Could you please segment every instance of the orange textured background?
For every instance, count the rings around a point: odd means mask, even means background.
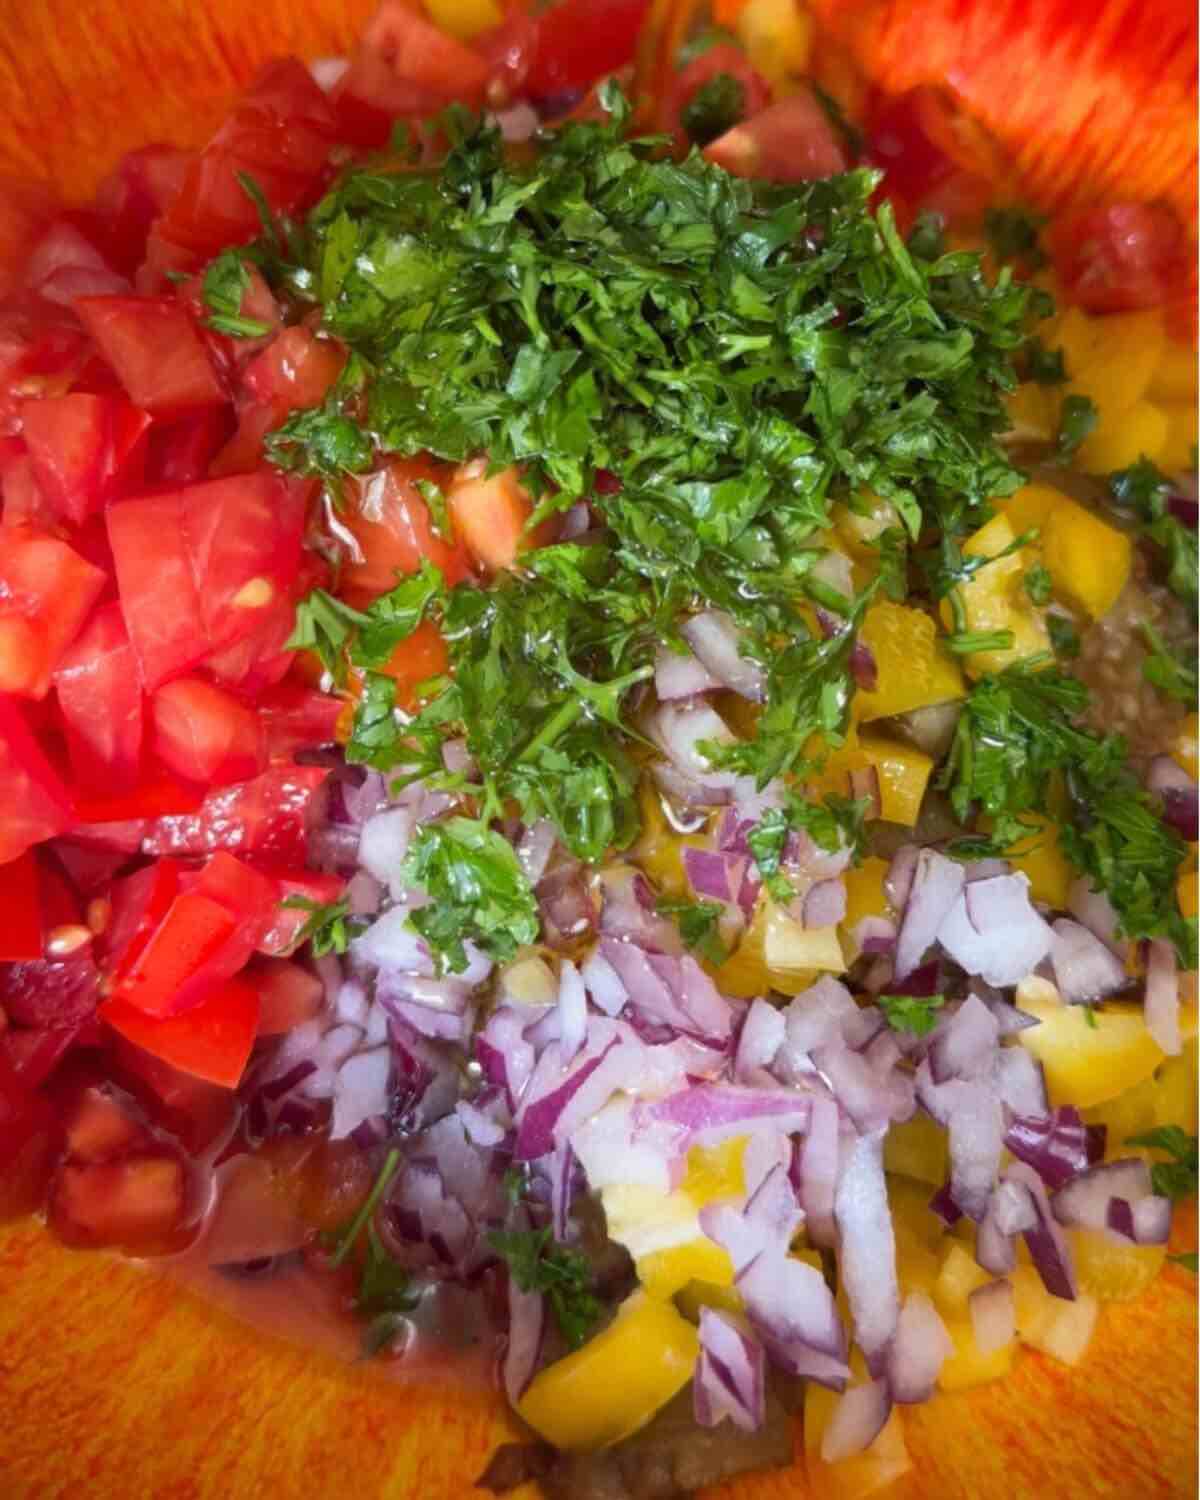
[[[508,1430],[499,1403],[480,1392],[457,1395],[398,1388],[369,1367],[340,1365],[262,1336],[165,1282],[109,1258],[65,1251],[29,1222],[0,1230],[0,1500],[253,1500],[311,1495],[318,1500],[459,1500]],[[67,197],[83,197],[123,151],[154,139],[189,145],[203,140],[232,96],[265,57],[288,50],[310,57],[343,52],[371,4],[362,0],[0,0],[0,170],[53,181]],[[1034,1355],[1021,1355],[1011,1380],[905,1412],[904,1425],[916,1468],[887,1493],[891,1500],[1175,1500],[1196,1494],[1196,1285],[1189,1274],[1171,1269],[1138,1303],[1107,1309],[1084,1364],[1072,1372]],[[753,1478],[720,1493],[741,1500],[781,1500],[811,1493],[801,1471]]]

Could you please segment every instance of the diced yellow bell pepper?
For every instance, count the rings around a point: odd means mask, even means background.
[[[693,1280],[680,1289],[675,1297],[675,1304],[684,1317],[694,1323],[699,1321],[700,1312],[703,1306],[737,1314],[744,1310],[740,1293],[732,1285],[726,1286],[698,1280]]]
[[[1186,402],[1164,402],[1156,407],[1162,412],[1166,425],[1166,432],[1156,460],[1160,467],[1169,472],[1193,468],[1198,439],[1197,407],[1194,399]]]
[[[743,1162],[748,1139],[745,1135],[738,1135],[712,1147],[694,1146],[689,1150],[685,1175],[680,1188],[701,1205],[729,1197],[740,1197],[746,1192]]]
[[[790,76],[806,73],[812,44],[812,19],[806,11],[792,0],[748,0],[737,17],[735,30],[753,66],[774,85]]]
[[[867,612],[859,635],[874,655],[878,677],[876,690],[856,692],[853,701],[854,716],[862,722],[905,713],[915,709],[962,698],[966,692],[961,670],[951,653],[938,641],[935,621],[921,610],[885,600],[873,605]]]
[[[734,1268],[728,1252],[705,1236],[676,1246],[652,1252],[635,1260],[637,1277],[649,1296],[668,1300],[693,1281],[720,1286],[733,1286]]]
[[[930,756],[913,747],[864,734],[860,740],[860,747],[868,762],[876,771],[878,776],[882,819],[910,827],[916,823],[934,763]]]
[[[1176,726],[1170,748],[1170,754],[1177,764],[1196,780],[1200,763],[1200,721],[1196,712],[1191,712]]]
[[[424,0],[425,8],[431,20],[442,30],[464,41],[468,41],[483,32],[499,25],[503,19],[503,13],[498,0]]]
[[[690,1381],[700,1345],[696,1330],[670,1303],[637,1291],[626,1299],[611,1324],[581,1348],[541,1370],[516,1406],[519,1416],[550,1443],[564,1450],[585,1451],[608,1446],[639,1430]]]
[[[1049,651],[1050,643],[1043,612],[1033,604],[1024,586],[1024,577],[1033,560],[1026,548],[1001,556],[1017,537],[1007,514],[998,514],[970,537],[963,547],[964,556],[994,558],[961,584],[957,590],[965,615],[967,632],[1010,631],[1014,642],[1011,647],[975,652],[965,658],[965,669],[972,677],[998,672],[1012,663]],[[942,619],[947,629],[953,628],[953,613],[948,599],[941,606]],[[1050,511],[1050,519],[1057,513],[1057,506]]]
[[[1030,381],[1019,384],[1006,400],[1013,438],[1028,442],[1049,442],[1055,438],[1059,426],[1061,401],[1057,388]]]
[[[948,1159],[946,1130],[920,1111],[908,1121],[892,1126],[884,1139],[884,1158],[887,1171],[903,1174],[933,1187],[941,1187],[947,1177]]]
[[[1194,407],[1197,393],[1197,354],[1190,343],[1166,337],[1160,358],[1153,371],[1148,391],[1154,400],[1184,403]]]
[[[1148,1160],[1160,1159],[1150,1149],[1127,1144],[1132,1137],[1143,1135],[1161,1126],[1176,1125],[1189,1134],[1196,1134],[1198,1109],[1195,1081],[1196,1038],[1186,1042],[1180,1056],[1167,1058],[1153,1073],[1134,1086],[1102,1104],[1082,1111],[1087,1124],[1104,1126],[1106,1133],[1106,1157],[1110,1160],[1137,1154]]]
[[[1105,1232],[1080,1230],[1067,1232],[1080,1290],[1102,1301],[1128,1301],[1138,1297],[1160,1272],[1165,1262],[1166,1249],[1164,1245],[1136,1245]]]
[[[1073,500],[1065,497],[1049,513],[1042,527],[1041,542],[1043,557],[1057,593],[1069,604],[1084,611],[1095,620],[1111,608],[1127,582],[1132,564],[1132,546],[1129,536],[1104,522]]]
[[[1106,1102],[1149,1076],[1166,1057],[1147,1029],[1141,1004],[1109,1003],[1094,1011],[1090,1025],[1085,1007],[1032,997],[1024,986],[1018,987],[1017,1005],[1042,1023],[1019,1033],[1019,1041],[1043,1065],[1051,1106],[1072,1104],[1083,1110]]]
[[[1195,867],[1180,874],[1177,886],[1178,901],[1181,913],[1186,918],[1195,918],[1200,910],[1198,906],[1198,879],[1197,872]]]
[[[860,921],[869,916],[886,917],[890,910],[883,883],[890,863],[876,856],[866,856],[859,865],[850,867],[843,876],[847,897],[846,915],[841,927],[844,948],[848,946],[850,936]]]
[[[1059,823],[1040,812],[1031,811],[1021,814],[1020,820],[1029,830],[1029,835],[1004,853],[1005,857],[1030,880],[1032,898],[1058,909],[1065,908],[1074,874],[1061,848]],[[983,831],[991,831],[992,821],[984,818],[979,821]]]
[[[1143,399],[1126,408],[1099,409],[1097,424],[1079,446],[1075,460],[1077,467],[1094,474],[1105,474],[1132,464],[1143,456],[1155,462],[1160,462],[1168,440],[1169,424],[1164,408]]]
[[[817,973],[843,973],[847,966],[836,926],[806,928],[773,902],[768,900],[766,925],[763,941],[763,953],[765,964],[773,982],[779,976],[804,974],[806,987]]]
[[[1054,1315],[1056,1299],[1046,1289],[1039,1273],[1031,1264],[1018,1264],[1008,1277],[1013,1289],[1017,1339],[1023,1344],[1034,1344]]]
[[[663,813],[660,798],[649,777],[644,777],[640,783],[638,796],[642,822],[641,834],[630,852],[630,858],[640,866],[662,895],[675,900],[688,899],[692,893],[683,868],[683,852],[686,847],[711,847],[703,835],[679,835],[669,826]]]
[[[810,1381],[805,1386],[803,1425],[807,1486],[804,1491],[809,1500],[860,1500],[890,1487],[913,1467],[907,1448],[899,1409],[894,1409],[878,1435],[864,1451],[831,1465],[822,1462],[820,1454],[823,1437],[840,1399],[839,1394]]]
[[[999,512],[1008,518],[1014,537],[1021,535],[1035,527],[1041,528],[1050,512],[1063,498],[1062,491],[1044,483],[1034,482],[1022,487],[1010,496],[995,502]]]
[[[862,559],[874,558],[877,554],[877,541],[882,532],[900,523],[893,503],[869,490],[859,490],[853,505],[842,501],[834,505],[832,513],[835,529],[852,556]]]
[[[966,1390],[1003,1377],[1010,1372],[1015,1350],[1015,1340],[985,1354],[980,1351],[976,1343],[972,1323],[968,1320],[947,1320],[945,1325],[953,1345],[953,1351],[943,1364],[938,1379],[940,1389],[947,1392]]]
[[[926,1182],[893,1171],[888,1167],[888,1197],[897,1247],[902,1250],[920,1249],[933,1254],[939,1270],[945,1237],[943,1221],[928,1207],[932,1195]]]
[[[955,1242],[947,1247],[934,1291],[934,1299],[944,1318],[961,1320],[969,1317],[968,1301],[971,1293],[990,1282],[992,1278],[977,1262],[973,1254],[962,1244]]]
[[[1069,392],[1089,396],[1102,414],[1126,410],[1145,396],[1163,353],[1165,336],[1161,317],[1157,311],[1129,313],[1090,317],[1075,306],[1063,313],[1056,338],[1064,352]]]

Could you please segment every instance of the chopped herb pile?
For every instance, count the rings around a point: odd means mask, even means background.
[[[899,995],[880,995],[877,1001],[889,1025],[895,1030],[903,1030],[919,1036],[928,1035],[937,1024],[937,1011],[945,1004],[945,996],[918,997]]]
[[[1153,1191],[1174,1201],[1180,1201],[1197,1195],[1199,1159],[1198,1154],[1198,1139],[1177,1126],[1165,1126],[1127,1139],[1126,1144],[1159,1150],[1167,1154],[1171,1160],[1155,1162],[1150,1166]]]
[[[549,1226],[540,1229],[493,1231],[487,1235],[488,1242],[505,1261],[516,1284],[523,1291],[544,1293],[561,1332],[570,1348],[577,1348],[584,1342],[601,1315],[601,1304],[591,1291],[592,1272],[586,1257],[554,1241]]]

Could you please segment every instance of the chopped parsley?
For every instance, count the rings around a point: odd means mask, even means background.
[[[296,909],[305,911],[309,914],[296,939],[297,945],[309,943],[314,956],[323,956],[330,953],[341,955],[347,951],[350,942],[366,924],[360,919],[349,915],[349,903],[345,900],[323,904],[299,895],[292,895],[280,903],[284,909]]]
[[[351,1306],[356,1315],[367,1321],[361,1343],[363,1357],[371,1358],[384,1350],[404,1327],[405,1317],[417,1304],[407,1271],[390,1256],[375,1227],[373,1217],[376,1207],[399,1165],[400,1155],[394,1148],[388,1155],[367,1199],[358,1213],[338,1229],[324,1232],[320,1238],[334,1268],[343,1265],[358,1246],[361,1251],[358,1282]]]
[[[705,146],[735,126],[744,117],[746,101],[744,85],[730,73],[719,72],[710,78],[697,89],[682,110],[680,120],[689,139],[697,146]]]
[[[592,1271],[586,1257],[553,1240],[548,1226],[541,1229],[492,1231],[487,1234],[487,1242],[506,1262],[513,1278],[520,1290],[541,1292],[546,1298],[565,1340],[572,1349],[582,1346],[602,1314],[602,1305],[591,1291]]]
[[[243,256],[236,249],[226,249],[215,257],[206,268],[202,283],[202,296],[210,314],[206,322],[214,331],[238,338],[259,338],[271,332],[270,326],[260,321],[244,317],[241,312],[244,297],[251,284],[249,269]]]
[[[1186,660],[1168,647],[1158,632],[1148,622],[1141,622],[1140,630],[1149,650],[1142,664],[1142,674],[1145,680],[1153,685],[1163,696],[1192,705],[1196,703],[1200,681],[1198,677],[1196,650],[1192,649]]]
[[[1179,1126],[1166,1126],[1126,1139],[1126,1144],[1158,1150],[1167,1154],[1171,1160],[1155,1162],[1151,1165],[1152,1186],[1155,1193],[1170,1198],[1173,1202],[1196,1196],[1200,1161],[1197,1136],[1188,1134]]]
[[[1038,215],[1021,206],[992,206],[985,213],[984,230],[992,250],[999,261],[1019,263],[1024,269],[1031,271],[1040,269],[1047,264],[1047,258],[1040,244],[1040,230],[1047,221],[1044,216]]]
[[[1033,604],[1040,607],[1049,603],[1053,590],[1052,576],[1046,566],[1039,562],[1028,569],[1023,576],[1022,582],[1027,595]]]
[[[345,684],[347,668],[347,646],[359,628],[367,623],[367,616],[351,607],[322,589],[313,590],[297,604],[295,624],[291,635],[285,644],[286,650],[309,650],[315,653],[324,668],[338,685]]]
[[[1063,384],[1067,378],[1063,348],[1048,349],[1036,334],[1027,341],[1024,351],[1024,368],[1029,379],[1041,385]]]
[[[937,1012],[945,1003],[945,995],[922,997],[898,995],[880,995],[877,1001],[889,1026],[894,1030],[902,1030],[918,1036],[924,1036],[930,1033],[937,1023]]]
[[[1142,458],[1132,466],[1108,475],[1108,485],[1114,507],[1126,518],[1135,522],[1143,536],[1155,545],[1165,561],[1167,587],[1194,610],[1197,606],[1200,566],[1198,559],[1197,532],[1173,515],[1170,508],[1171,488],[1169,481],[1149,460]]]
[[[1083,442],[1096,427],[1099,415],[1097,408],[1090,398],[1079,394],[1067,395],[1062,404],[1055,451],[1058,462],[1067,463],[1072,459]]]
[[[676,921],[683,942],[691,950],[716,967],[722,964],[729,955],[720,935],[719,922],[724,910],[720,903],[706,900],[689,901],[661,899],[657,904],[657,912]]]

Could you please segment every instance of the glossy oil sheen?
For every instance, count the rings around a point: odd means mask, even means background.
[[[0,1228],[0,1496],[5,1500],[279,1500],[456,1500],[469,1496],[494,1444],[513,1435],[500,1403],[483,1390],[398,1387],[378,1365],[350,1365],[254,1331],[223,1310],[131,1265],[58,1247],[37,1224]],[[51,180],[70,196],[85,195],[125,150],[156,140],[198,145],[261,61],[285,51],[311,57],[342,53],[373,5],[361,0],[0,0],[0,172]],[[1074,1371],[1024,1353],[1007,1381],[906,1411],[902,1419],[915,1468],[886,1492],[887,1500],[1178,1500],[1196,1493],[1196,1281],[1171,1267],[1139,1302],[1106,1308],[1085,1362]],[[800,1469],[752,1478],[710,1494],[723,1500],[849,1499],[827,1470],[813,1487]],[[1192,1222],[1177,1224],[1175,1249],[1196,1245]]]

